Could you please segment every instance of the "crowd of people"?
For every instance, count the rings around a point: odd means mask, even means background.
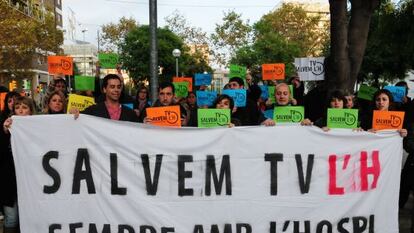
[[[219,94],[210,108],[227,109],[231,110],[231,122],[228,127],[263,125],[271,127],[278,123],[264,115],[265,111],[284,106],[305,106],[305,119],[300,123],[304,126],[316,125],[325,131],[331,130],[327,127],[327,108],[334,108],[340,109],[347,108],[359,109],[359,126],[355,131],[363,131],[376,132],[372,127],[372,115],[374,110],[385,111],[405,111],[404,128],[397,130],[404,139],[404,148],[409,155],[402,171],[400,198],[400,208],[404,207],[410,193],[414,188],[414,102],[407,96],[408,90],[407,83],[401,82],[396,85],[406,86],[406,94],[402,103],[394,103],[392,94],[386,89],[378,90],[371,101],[356,98],[355,93],[345,93],[336,90],[330,91],[326,89],[323,82],[305,94],[304,84],[296,76],[291,78],[286,82],[275,83],[274,102],[269,99],[263,99],[261,88],[253,82],[251,75],[245,77],[232,77],[223,89],[246,89],[247,96],[245,106],[241,107],[235,106],[235,102],[229,95]],[[149,99],[149,89],[143,85],[138,88],[135,98],[128,96],[125,91],[122,78],[116,74],[110,74],[105,76],[100,87],[96,92],[83,93],[95,98],[96,105],[91,106],[81,112],[74,107],[68,111],[78,117],[80,113],[115,120],[136,122],[151,124],[152,120],[146,113],[146,109],[150,107],[179,106],[181,115],[181,126],[186,127],[197,127],[197,109],[210,107],[206,106],[198,106],[195,92],[189,92],[187,98],[175,98],[175,86],[170,82],[159,83],[158,98],[153,104]],[[5,232],[18,232],[18,210],[16,182],[12,151],[10,144],[10,127],[12,127],[12,115],[21,116],[28,116],[36,114],[66,114],[68,89],[64,78],[58,78],[51,83],[45,101],[41,103],[42,109],[39,113],[39,104],[35,104],[31,98],[12,91],[7,93],[4,102],[4,109],[1,113],[0,118],[2,129],[0,133],[1,141],[0,180],[1,186],[0,201],[5,219]],[[124,103],[133,103],[133,108],[127,107]],[[293,94],[289,86],[293,87]]]

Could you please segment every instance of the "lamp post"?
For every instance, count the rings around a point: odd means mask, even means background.
[[[84,75],[86,75],[86,54],[85,49],[86,51],[85,46],[86,45],[85,38],[85,34],[88,30],[89,29],[85,28],[81,31],[83,34],[83,40],[84,44],[83,47],[84,45],[83,50],[83,59],[84,57],[83,61],[84,60],[83,64],[84,68]]]
[[[172,52],[172,54],[176,59],[176,77],[178,77],[178,58],[180,57],[181,53],[182,52],[178,49],[174,49]]]

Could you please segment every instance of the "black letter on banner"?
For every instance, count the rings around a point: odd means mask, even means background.
[[[95,223],[90,223],[89,225],[89,229],[88,233],[98,233],[98,231]],[[110,224],[104,224],[103,228],[101,232],[102,233],[111,233],[110,228]]]
[[[151,179],[151,173],[149,163],[149,158],[147,154],[141,154],[142,165],[144,170],[145,177],[146,183],[147,195],[156,195],[159,179],[162,162],[163,155],[161,154],[157,154],[156,156],[156,160],[155,164],[153,182]]]
[[[322,220],[324,221],[319,222],[317,226],[316,233],[332,233],[332,224],[328,221],[326,220]],[[327,230],[325,231],[323,230],[326,225]]]
[[[147,233],[148,231],[146,230],[150,230],[149,231],[149,233],[156,233],[156,231],[154,227],[147,225],[143,225],[141,226],[140,227],[140,233]]]
[[[312,232],[310,230],[310,221],[304,221],[305,225],[305,231],[303,232],[300,231],[300,221],[294,221],[294,229],[293,233],[308,233]]]
[[[374,215],[370,215],[369,220],[369,233],[374,233],[374,225],[375,227],[374,219]]]
[[[92,175],[90,164],[89,155],[87,149],[78,149],[74,172],[72,191],[72,194],[79,194],[80,192],[80,184],[81,180],[85,179],[87,184],[88,192],[89,194],[93,194],[96,193]],[[83,164],[85,165],[85,171],[82,170]]]
[[[341,219],[338,223],[338,227],[337,228],[339,233],[349,233],[349,231],[345,229],[343,225],[344,225],[344,224],[349,222],[349,218],[345,218]]]
[[[354,217],[352,218],[353,226],[353,233],[363,233],[365,230],[367,226],[367,219],[364,217]],[[361,224],[362,222],[362,226]]]
[[[310,192],[309,191],[310,185],[313,167],[314,161],[314,155],[309,153],[308,158],[306,173],[306,181],[305,183],[305,178],[303,172],[303,166],[301,156],[300,154],[296,154],[295,156],[298,174],[299,182],[300,189],[302,194]]]
[[[50,186],[46,186],[46,184],[43,188],[43,192],[47,194],[56,193],[61,185],[61,181],[59,173],[54,168],[50,166],[50,160],[53,159],[58,159],[58,155],[59,156],[57,151],[48,151],[43,157],[42,164],[45,171],[53,180],[53,184]]]
[[[193,233],[204,233],[203,226],[204,225],[195,225]]]
[[[272,233],[276,233],[276,222],[272,222],[274,221],[270,222],[270,231],[268,232]]]
[[[70,224],[69,225],[70,233],[76,233],[76,229],[78,228],[82,228],[83,227],[83,223],[72,223]]]
[[[232,233],[232,229],[231,224],[225,224],[224,228],[224,232],[222,233]],[[220,233],[220,231],[218,227],[219,226],[215,224],[211,226],[211,231],[209,232],[214,233]]]
[[[283,154],[281,153],[273,153],[267,154],[266,152],[265,157],[265,161],[270,161],[271,163],[271,195],[277,195],[277,164],[279,161],[283,161]]]
[[[55,233],[55,230],[61,230],[62,226],[61,224],[51,224],[49,227],[49,233]]]
[[[240,223],[242,224],[236,224],[237,233],[252,233],[252,228],[250,224],[244,224]],[[242,232],[242,229],[244,229],[246,230]]]
[[[111,194],[114,195],[126,195],[127,191],[125,187],[118,187],[118,171],[117,154],[115,153],[110,153],[110,168],[111,186]]]
[[[217,195],[221,194],[221,191],[224,179],[224,175],[226,178],[226,195],[232,195],[231,175],[230,162],[229,155],[224,155],[223,157],[221,166],[220,171],[220,177],[218,180],[215,162],[215,159],[213,155],[209,155],[207,156],[206,165],[206,172],[205,193],[208,196],[212,195],[211,194],[211,176],[213,177],[214,185],[216,192]]]
[[[135,233],[134,229],[130,226],[128,225],[124,225],[122,224],[118,226],[118,233],[124,233],[126,229],[128,232],[129,233]]]
[[[189,155],[178,155],[178,195],[181,196],[192,196],[193,194],[193,189],[186,189],[185,186],[185,178],[191,178],[192,176],[192,172],[190,171],[186,171],[185,168],[185,163],[188,162],[193,162],[193,156]]]
[[[161,233],[174,233],[175,232],[175,228],[171,227],[162,227],[161,229]]]

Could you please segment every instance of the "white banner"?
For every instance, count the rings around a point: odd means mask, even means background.
[[[19,207],[22,233],[67,232],[169,233],[272,233],[289,232],[324,233],[329,232],[398,233],[398,198],[402,148],[402,138],[395,132],[374,133],[358,132],[342,129],[325,132],[316,127],[292,126],[224,128],[208,129],[184,128],[161,128],[126,122],[119,122],[82,115],[75,121],[71,115],[51,115],[47,116],[14,117],[12,129],[12,143],[17,173]]]
[[[324,63],[325,57],[310,57],[306,58],[295,58],[295,62],[296,72],[298,73],[300,81],[313,81],[324,80],[325,76],[325,72]]]

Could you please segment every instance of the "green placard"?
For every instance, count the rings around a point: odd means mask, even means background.
[[[231,118],[230,109],[198,109],[198,127],[201,128],[208,128],[228,126],[231,121]]]
[[[175,93],[176,97],[180,97],[179,98],[183,97],[187,97],[188,93],[188,87],[189,83],[187,82],[173,82],[175,89]]]
[[[245,79],[247,71],[246,67],[241,66],[232,64],[231,63],[230,68],[229,78],[235,77],[239,77],[243,79]]]
[[[89,90],[94,91],[95,89],[95,77],[89,76],[75,76],[75,90],[80,91],[85,91]]]
[[[327,114],[327,127],[330,128],[351,128],[349,129],[357,128],[358,122],[358,110],[356,109],[341,109],[329,108]]]
[[[269,100],[270,100],[272,104],[276,102],[275,97],[275,86],[268,86]]]
[[[99,63],[100,67],[107,69],[115,69],[117,65],[119,60],[119,56],[117,54],[113,53],[99,53],[98,55]]]
[[[372,87],[364,84],[360,86],[357,97],[361,99],[369,100],[372,101],[373,99],[373,97],[376,91],[378,91],[378,88]]]
[[[304,118],[304,107],[302,106],[285,106],[283,107],[279,106],[274,108],[274,114],[273,118],[276,123],[300,123]]]
[[[293,85],[288,85],[290,92],[291,97],[293,98],[294,94],[294,93],[293,90],[294,92]]]

